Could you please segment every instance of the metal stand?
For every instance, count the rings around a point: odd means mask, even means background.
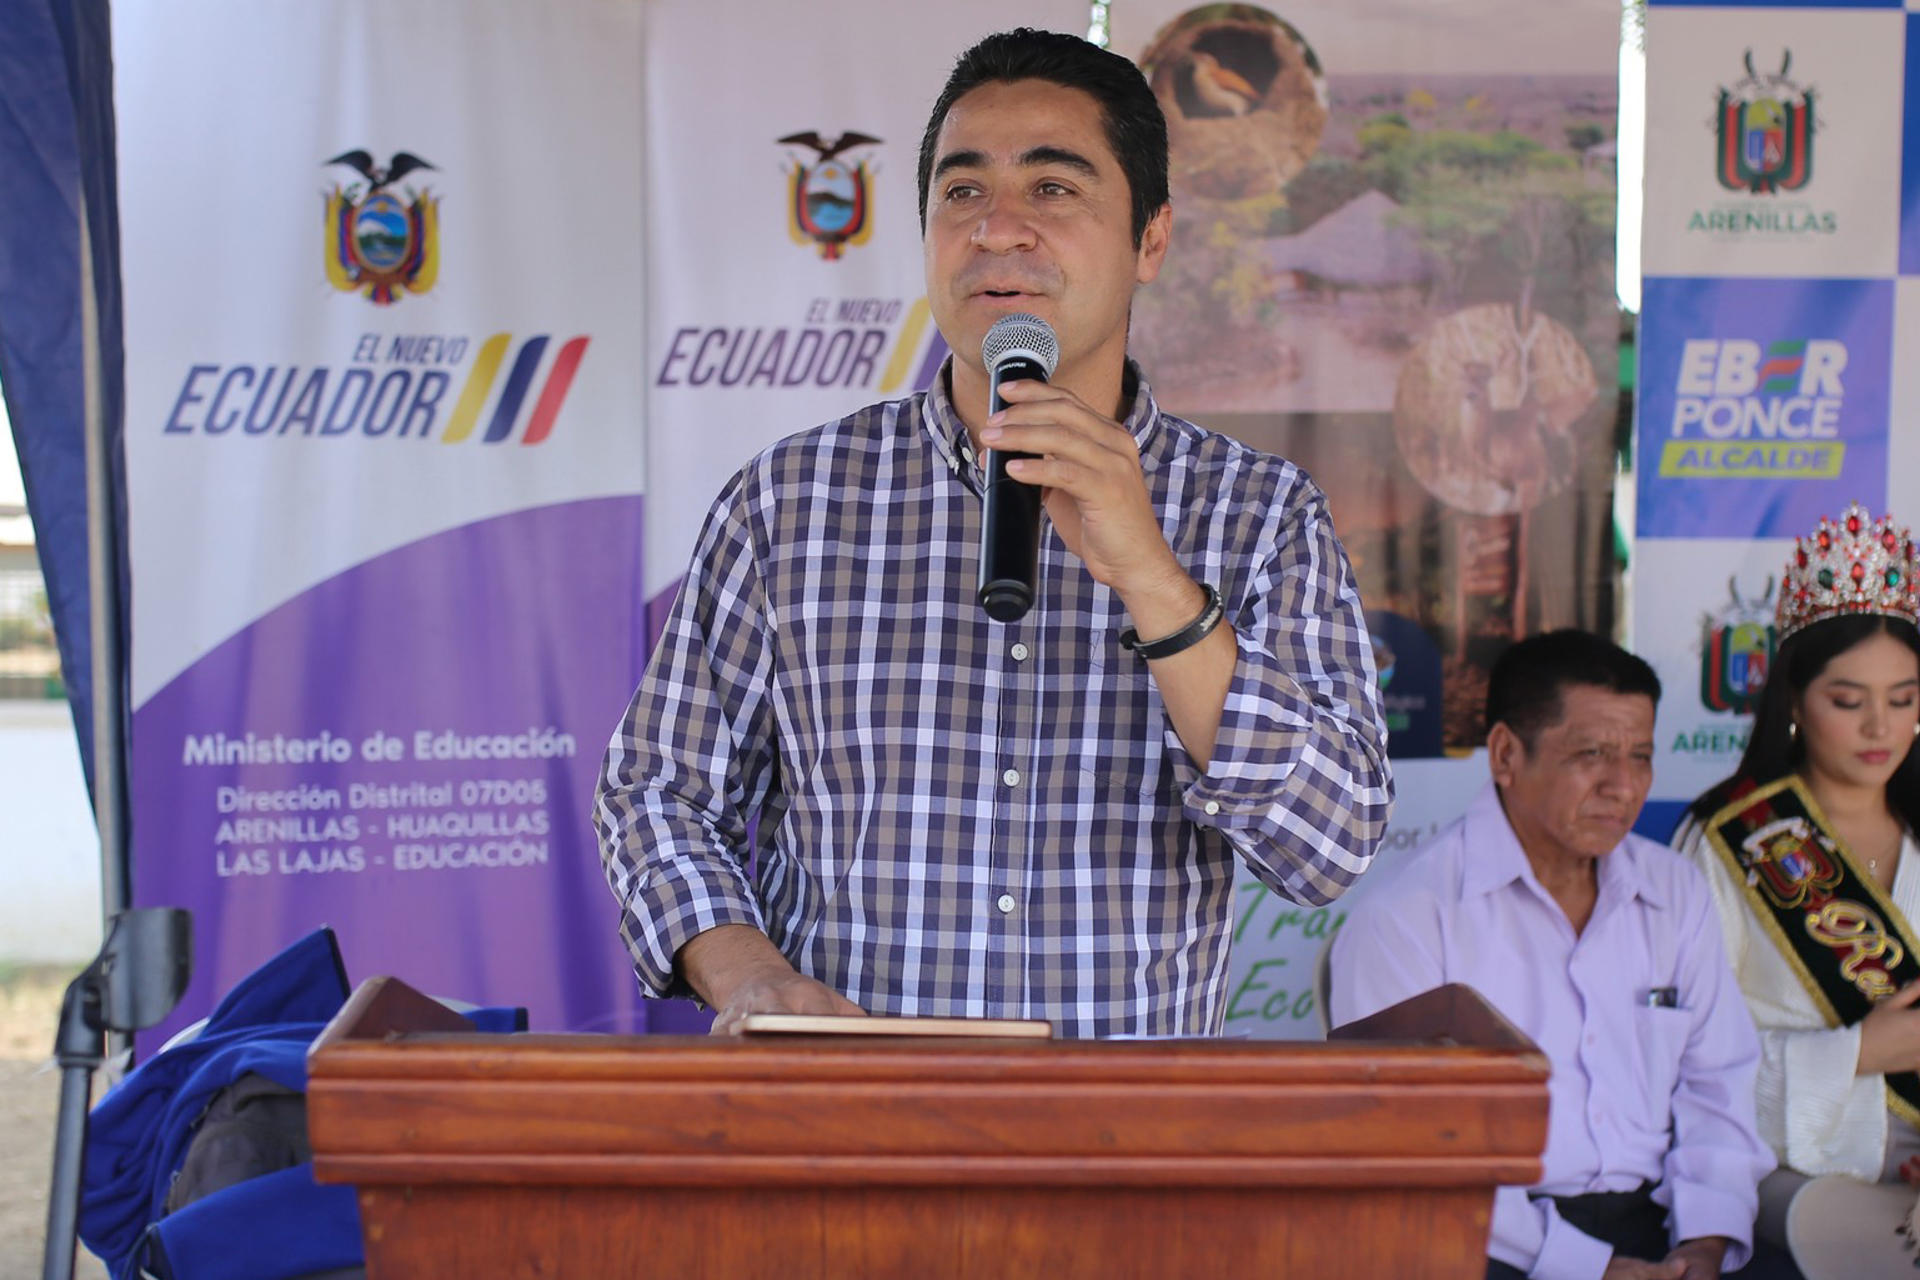
[[[74,1268],[83,1153],[85,1148],[92,1073],[104,1060],[108,1032],[131,1032],[153,1026],[172,1011],[186,987],[191,967],[190,914],[177,908],[146,908],[121,912],[113,918],[100,953],[66,989],[55,1041],[55,1056],[62,1072],[42,1280],[71,1280]]]

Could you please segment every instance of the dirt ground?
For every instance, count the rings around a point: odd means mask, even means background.
[[[0,1280],[34,1280],[41,1275],[59,1074],[49,1066],[60,998],[74,971],[36,968],[0,969]],[[105,1280],[106,1269],[81,1247],[74,1273],[83,1280]]]

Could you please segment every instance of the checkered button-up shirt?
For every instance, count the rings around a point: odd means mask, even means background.
[[[876,405],[776,444],[732,478],[710,512],[667,628],[609,750],[594,809],[608,875],[640,982],[651,995],[684,993],[674,956],[699,931],[734,922],[761,928],[797,968],[878,1014],[1048,1017],[1063,1035],[1214,1034],[1223,1028],[1236,856],[1277,892],[1305,904],[1332,900],[1366,869],[1387,823],[1392,791],[1371,649],[1350,571],[1317,486],[1291,464],[1162,412],[1130,364],[1131,431],[1168,544],[1193,577],[1219,587],[1239,653],[1209,767],[1201,772],[1179,741],[1146,664],[1117,643],[1127,612],[1043,522],[1036,604],[1018,623],[992,622],[975,600],[983,473],[944,389]]]

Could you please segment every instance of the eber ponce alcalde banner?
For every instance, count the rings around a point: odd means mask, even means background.
[[[634,984],[615,934],[587,815],[598,759],[642,660],[641,11],[615,2],[252,5],[229,0],[115,7],[127,349],[126,445],[132,589],[131,808],[136,901],[191,907],[197,936],[194,985],[173,1024],[204,1014],[215,996],[287,941],[322,923],[335,926],[353,979],[390,972],[431,993],[528,1006],[536,1026],[608,1029],[636,1022]]]
[[[1668,689],[1659,712],[1654,811],[1670,827],[1686,804],[1737,768],[1775,654],[1777,591],[1794,540],[1856,500],[1905,524],[1920,522],[1920,364],[1911,357],[1920,338],[1920,17],[1894,0],[1815,0],[1742,9],[1656,3],[1646,23],[1648,120],[1641,384],[1636,441],[1638,560],[1634,586],[1635,640]]]

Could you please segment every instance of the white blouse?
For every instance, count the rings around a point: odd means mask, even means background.
[[[1746,894],[1720,856],[1707,843],[1702,826],[1690,817],[1675,837],[1675,847],[1691,858],[1706,876],[1717,907],[1727,955],[1760,1033],[1762,1056],[1756,1088],[1759,1133],[1784,1165],[1809,1175],[1846,1174],[1871,1182],[1881,1179],[1889,1136],[1890,1117],[1883,1075],[1857,1076],[1861,1026],[1831,1029],[1785,957],[1755,915]],[[1891,892],[1891,899],[1909,923],[1920,920],[1920,850],[1910,833],[1902,844]]]

